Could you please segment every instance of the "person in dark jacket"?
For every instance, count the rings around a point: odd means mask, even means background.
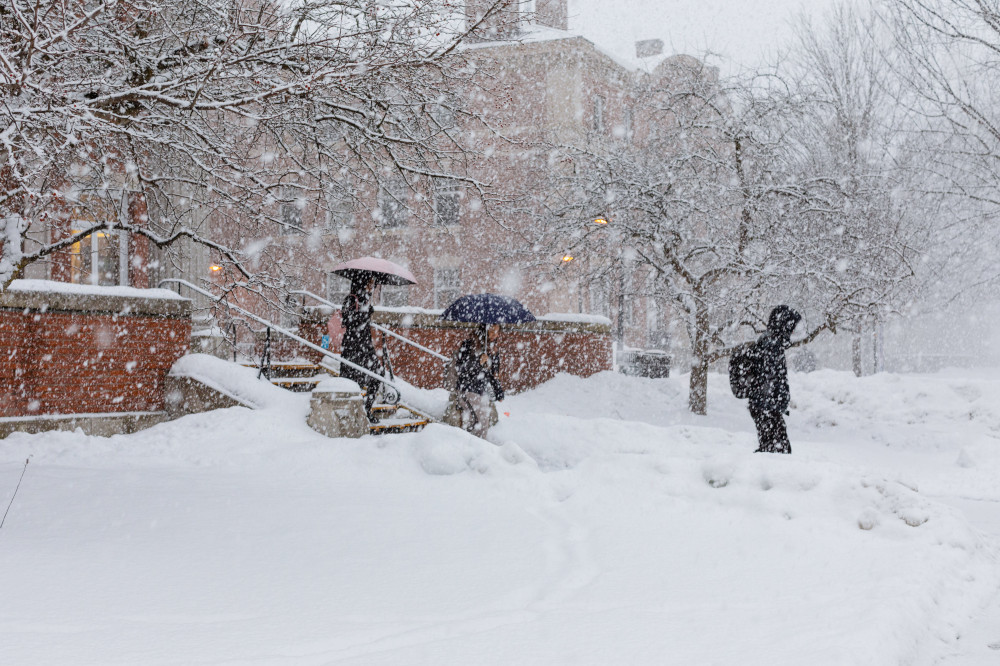
[[[344,330],[342,342],[342,357],[346,360],[380,375],[382,374],[382,365],[376,353],[371,334],[371,320],[374,310],[372,303],[375,284],[374,278],[369,275],[352,279],[350,292],[345,299],[341,311],[341,323]],[[366,392],[365,401],[365,409],[370,421],[377,421],[371,412],[381,381],[344,364],[341,369],[341,376],[356,382]]]
[[[781,305],[774,308],[770,314],[766,333],[757,340],[756,351],[758,358],[758,372],[749,393],[749,409],[757,430],[759,445],[757,452],[792,453],[783,416],[787,414],[790,398],[785,351],[790,345],[791,335],[802,316],[787,305]]]
[[[504,400],[504,391],[496,375],[499,365],[499,355],[495,347],[500,331],[500,326],[496,324],[481,326],[461,344],[455,358],[457,376],[456,399],[462,414],[462,427],[477,436],[485,437],[491,424],[492,402],[487,392],[491,390],[496,400],[500,401]]]

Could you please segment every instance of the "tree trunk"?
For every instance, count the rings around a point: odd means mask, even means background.
[[[877,317],[874,324],[873,331],[873,373],[877,374],[884,371],[884,329],[881,317]]]
[[[691,371],[689,387],[689,408],[691,412],[700,415],[707,415],[707,391],[709,362],[707,358],[709,329],[708,314],[704,307],[698,306],[695,315],[695,337],[692,347],[693,354],[691,364]]]
[[[860,333],[854,333],[852,337],[852,366],[854,373],[857,377],[861,377],[863,375],[862,346],[862,339]]]

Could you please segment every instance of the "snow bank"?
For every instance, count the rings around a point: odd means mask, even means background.
[[[34,456],[2,534],[0,633],[5,663],[505,664],[931,664],[955,648],[967,622],[1000,587],[997,541],[973,528],[948,497],[973,497],[969,480],[998,469],[992,459],[969,449],[975,467],[954,463],[972,435],[988,433],[999,408],[988,380],[934,377],[854,381],[838,373],[793,376],[792,456],[758,455],[745,404],[725,396],[724,377],[710,377],[710,417],[686,414],[686,377],[654,380],[605,373],[586,379],[563,377],[500,404],[501,421],[487,442],[440,424],[399,436],[327,439],[304,425],[309,396],[282,393],[236,369],[190,356],[180,365],[238,391],[260,390],[264,409],[234,408],[186,417],[127,437],[89,438],[80,433],[12,434],[0,452],[0,497],[8,499],[29,454]],[[932,497],[924,485],[944,464],[948,467]],[[912,439],[928,427],[955,436]]]

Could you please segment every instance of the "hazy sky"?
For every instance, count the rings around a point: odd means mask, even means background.
[[[759,64],[774,47],[786,44],[792,35],[788,22],[800,9],[807,8],[812,14],[818,14],[833,4],[833,0],[569,0],[569,27],[620,58],[635,60],[634,43],[638,40],[659,38],[664,40],[666,53],[687,53],[700,56],[708,50],[719,53],[733,62],[715,61],[725,69]]]

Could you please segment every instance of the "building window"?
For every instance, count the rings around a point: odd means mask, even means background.
[[[606,316],[610,316],[610,297],[608,283],[602,280],[596,280],[591,282],[589,287],[590,307],[590,313]]]
[[[593,130],[599,134],[604,132],[605,122],[604,113],[605,115],[605,99],[600,95],[594,97],[593,108]]]
[[[292,294],[286,294],[283,300],[283,304],[280,310],[279,317],[279,325],[288,330],[296,330],[299,326],[301,314],[301,303],[300,298]],[[288,288],[293,291],[296,285],[291,285]]]
[[[671,335],[669,321],[669,307],[666,300],[661,298],[648,298],[649,308],[647,315],[648,339],[647,343],[649,348],[666,351],[670,351]]]
[[[431,110],[431,117],[434,122],[440,129],[447,130],[453,129],[456,124],[456,114],[454,109],[450,106],[442,104],[435,104]]]
[[[619,315],[623,317],[625,326],[633,326],[635,323],[635,302],[636,298],[634,284],[634,275],[632,269],[628,268],[628,263],[620,267],[620,269],[626,271],[622,285],[623,294],[621,294],[619,303],[622,311]]]
[[[408,186],[403,178],[389,178],[379,187],[378,200],[377,220],[381,226],[389,228],[403,226],[407,223],[408,213],[406,202]]]
[[[625,141],[631,143],[633,136],[633,113],[631,109],[627,109],[624,114],[624,137]]]
[[[434,270],[434,308],[445,308],[457,299],[461,294],[461,288],[460,269],[456,268],[442,268]]]
[[[350,292],[351,283],[349,279],[334,273],[328,273],[326,283],[326,299],[337,306],[342,305],[347,296]]]
[[[460,205],[461,191],[460,184],[454,179],[441,178],[434,181],[434,214],[435,224],[445,226],[458,225],[460,220]]]
[[[127,236],[118,231],[100,230],[92,233],[71,246],[70,252],[71,262],[70,282],[80,284],[103,285],[128,285],[128,271]],[[71,230],[75,234],[82,230]]]
[[[342,229],[350,229],[354,227],[354,218],[353,197],[351,192],[341,184],[334,183],[327,188],[326,199],[327,204],[326,225],[326,231],[333,232]]]
[[[381,288],[381,305],[388,307],[404,307],[409,305],[409,287],[404,285],[399,286],[393,285],[383,285]]]
[[[286,235],[304,233],[302,226],[303,214],[303,210],[305,206],[305,200],[301,197],[298,188],[287,188],[283,194],[283,200],[280,207],[280,218],[281,234]]]

